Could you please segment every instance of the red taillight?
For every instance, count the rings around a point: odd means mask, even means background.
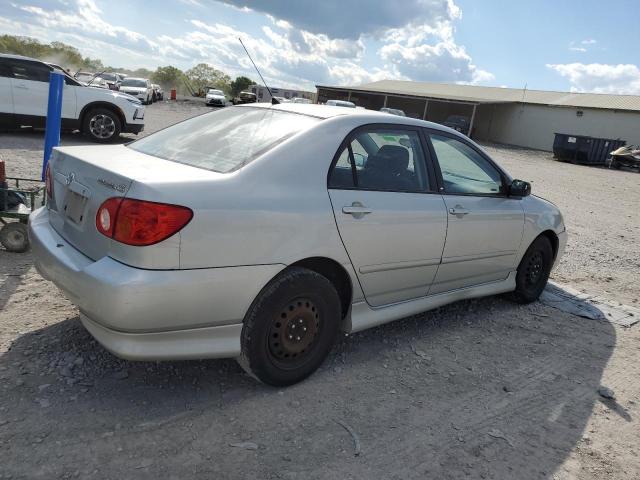
[[[96,215],[96,227],[99,232],[108,237],[113,237],[113,233],[116,219],[119,207],[122,201],[122,198],[110,198],[103,203],[99,208]]]
[[[189,208],[175,205],[165,204],[132,199],[111,198],[104,202],[97,211],[96,218],[96,226],[99,232],[119,242],[136,246],[146,246],[160,242],[173,235],[183,228],[193,217],[193,213]]]
[[[51,171],[50,164],[48,164],[46,169],[45,176],[45,185],[47,196],[47,197],[50,201],[53,197],[53,184],[51,175]]]

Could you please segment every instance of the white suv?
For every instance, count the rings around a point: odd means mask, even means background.
[[[106,89],[85,86],[65,73],[62,112],[62,130],[80,130],[95,142],[104,143],[115,141],[121,133],[138,133],[144,130],[144,118],[145,108],[140,101],[128,95]],[[52,70],[59,70],[43,62],[28,57],[0,54],[0,129],[9,129],[21,126],[44,127],[46,119],[49,87],[49,75]]]

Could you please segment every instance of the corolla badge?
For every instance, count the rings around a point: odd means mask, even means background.
[[[67,175],[66,180],[66,184],[67,186],[74,182],[75,178],[75,173],[73,172],[71,172]]]
[[[122,193],[126,192],[127,186],[126,184],[116,184],[113,182],[106,180],[102,178],[98,178],[97,181],[98,183]]]

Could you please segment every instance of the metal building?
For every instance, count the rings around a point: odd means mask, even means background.
[[[330,99],[349,100],[360,106],[375,110],[385,107],[401,109],[409,116],[442,123],[451,115],[463,115],[470,119],[469,134],[476,140],[487,141],[551,151],[555,132],[625,140],[629,144],[640,144],[640,96],[559,92],[451,84],[443,84],[389,80],[384,80],[354,87],[342,87],[317,85],[317,103],[324,103]]]

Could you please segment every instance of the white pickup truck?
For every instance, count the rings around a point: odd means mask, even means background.
[[[65,75],[65,84],[63,92],[62,130],[80,130],[92,140],[99,143],[108,143],[116,140],[121,133],[136,133],[143,132],[145,108],[138,99],[126,94],[111,90],[85,86],[62,71]],[[14,55],[0,54],[0,129],[9,129],[25,126],[40,128],[45,127],[48,101],[49,75],[52,70],[60,71],[52,66],[35,59]]]

